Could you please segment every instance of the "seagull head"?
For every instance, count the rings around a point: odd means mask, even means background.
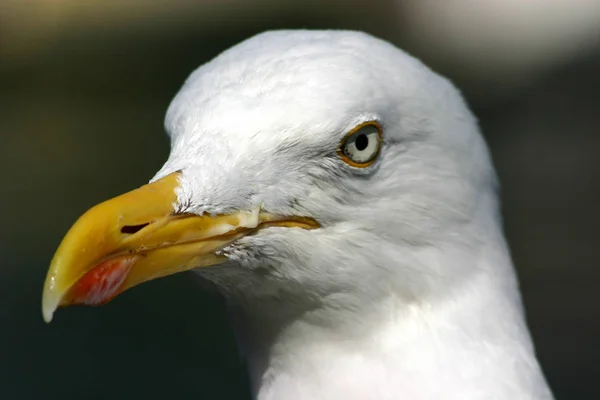
[[[478,241],[486,240],[484,226],[497,223],[494,173],[476,122],[453,85],[392,45],[360,32],[278,31],[260,34],[228,50],[192,73],[168,108],[165,125],[172,142],[168,160],[148,185],[97,205],[81,216],[64,238],[51,263],[43,293],[43,315],[48,322],[57,307],[73,304],[103,304],[128,288],[149,280],[192,269],[214,283],[225,295],[241,303],[270,298],[284,304],[335,302],[351,308],[392,294],[404,301],[436,301],[473,272],[461,260]],[[442,263],[437,254],[439,249],[458,262]]]

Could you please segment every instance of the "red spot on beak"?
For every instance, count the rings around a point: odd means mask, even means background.
[[[120,290],[132,267],[139,257],[127,255],[107,260],[102,262],[88,272],[72,287],[68,296],[70,304],[100,305],[106,303],[119,294]]]

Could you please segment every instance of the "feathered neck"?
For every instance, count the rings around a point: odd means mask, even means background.
[[[512,265],[504,247],[500,252],[482,252],[488,256],[474,261],[473,268],[482,272],[446,297],[444,302],[407,302],[392,293],[362,306],[341,307],[338,301],[316,302],[309,307],[275,300],[257,301],[232,311],[240,345],[248,360],[254,397],[259,400],[330,399],[510,399],[552,399],[536,359],[524,318]],[[440,253],[436,262],[451,262]],[[505,263],[490,268],[490,263]]]

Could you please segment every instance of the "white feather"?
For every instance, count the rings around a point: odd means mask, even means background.
[[[229,264],[197,270],[202,276],[216,284],[235,308],[240,340],[249,361],[254,397],[262,399],[552,399],[536,359],[523,314],[517,282],[502,231],[496,192],[496,179],[488,153],[475,121],[455,87],[415,59],[387,43],[362,33],[341,31],[282,31],[263,33],[236,46],[194,71],[169,107],[165,125],[172,139],[171,156],[155,179],[177,170],[183,170],[178,196],[179,210],[202,214],[261,209],[275,214],[312,216],[323,226],[316,230],[270,228],[242,239],[222,251],[229,259]],[[384,143],[380,158],[372,167],[357,169],[346,165],[335,152],[341,140],[354,126],[373,119],[382,124]]]

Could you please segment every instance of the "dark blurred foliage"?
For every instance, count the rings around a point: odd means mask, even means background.
[[[1,25],[0,56],[0,252],[2,256],[0,324],[0,399],[118,399],[141,398],[208,399],[249,398],[245,367],[239,359],[221,300],[200,290],[189,272],[139,286],[102,308],[74,308],[59,312],[50,326],[43,323],[40,310],[41,290],[48,264],[64,233],[81,213],[96,203],[145,183],[168,157],[169,144],[161,123],[168,103],[191,70],[242,39],[269,28],[360,28],[394,41],[460,84],[479,119],[500,176],[506,229],[521,282],[529,322],[541,363],[558,399],[600,399],[596,378],[600,375],[600,246],[600,178],[600,52],[597,48],[573,55],[555,66],[517,83],[499,97],[485,98],[485,92],[498,92],[501,74],[489,79],[473,79],[452,60],[431,56],[399,22],[411,17],[406,7],[392,14],[388,0],[363,11],[334,2],[323,8],[312,2],[305,7],[270,7],[263,1],[257,11],[248,6],[234,12],[222,6],[213,20],[210,13],[186,15],[191,2],[179,1],[188,8],[148,17],[136,13],[139,8],[126,8],[132,21],[113,27],[109,12],[100,20],[89,13],[72,28],[63,26],[51,40],[44,40],[44,31],[8,37]],[[11,6],[0,7],[1,21],[18,27],[18,17],[10,18]],[[35,15],[44,21],[43,9]],[[164,21],[154,30],[154,21]]]

